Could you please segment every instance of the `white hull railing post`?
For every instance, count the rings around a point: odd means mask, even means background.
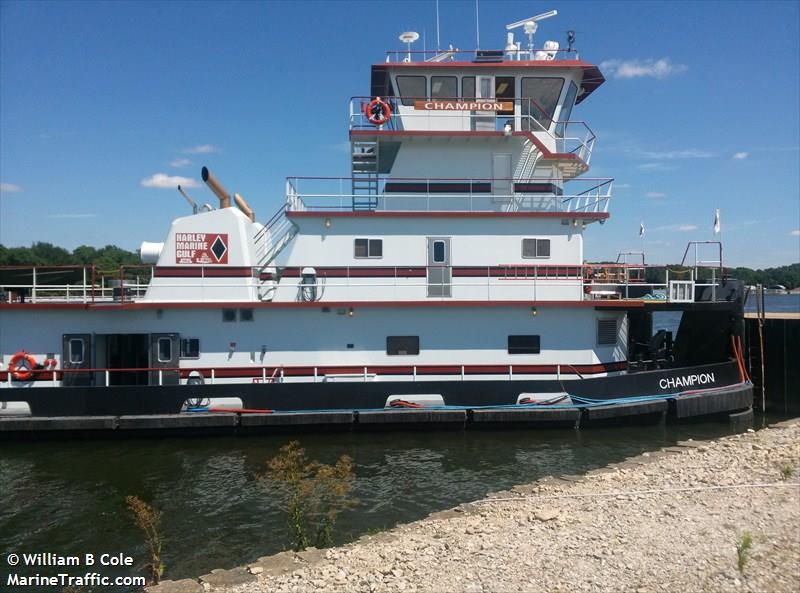
[[[32,283],[31,296],[31,300],[34,304],[36,302],[37,294],[37,271],[36,267],[33,267],[32,272]]]

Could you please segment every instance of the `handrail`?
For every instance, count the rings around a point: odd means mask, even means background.
[[[574,54],[573,60],[579,60],[579,52],[573,48],[548,49],[542,47],[530,49],[525,48],[515,49],[463,49],[455,48],[431,50],[389,50],[385,51],[387,63],[401,63],[412,57],[422,57],[423,63],[432,61],[425,58],[429,55],[432,59],[443,55],[445,60],[457,56],[467,54],[471,54],[477,57],[479,52],[489,55],[494,54],[503,57],[504,62],[506,57],[512,57],[516,55],[516,60],[512,59],[507,61],[522,61],[522,56],[527,56],[530,61],[550,61],[554,59],[535,59],[536,54],[540,52],[550,55],[560,56],[565,54],[568,59],[570,54]]]

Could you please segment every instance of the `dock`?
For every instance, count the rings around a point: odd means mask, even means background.
[[[754,407],[765,412],[783,414],[800,414],[800,367],[797,363],[800,359],[800,312],[765,312],[759,317],[759,313],[745,313],[745,330],[746,354],[749,372],[754,385]]]

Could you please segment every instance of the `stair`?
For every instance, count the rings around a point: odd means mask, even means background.
[[[378,173],[378,142],[369,140],[352,140],[351,147],[352,209],[356,211],[368,211],[375,210],[378,205],[379,178]]]
[[[520,158],[517,163],[516,170],[514,171],[513,178],[516,181],[525,182],[532,178],[533,174],[538,162],[541,157],[541,153],[535,145],[531,141],[526,139],[524,144],[523,151]]]
[[[254,236],[254,242],[256,249],[256,253],[259,283],[258,295],[260,300],[270,300],[274,291],[272,280],[273,275],[269,269],[270,265],[295,236],[300,228],[286,216],[287,206],[283,205],[272,217]]]

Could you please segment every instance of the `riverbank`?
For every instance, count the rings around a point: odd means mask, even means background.
[[[578,476],[551,477],[448,510],[338,548],[295,554],[288,552],[260,559],[246,568],[216,572],[201,578],[207,590],[235,593],[337,591],[433,592],[634,591],[639,593],[709,591],[794,592],[800,584],[800,420],[795,419],[755,433],[750,432],[707,442],[689,441]],[[746,532],[752,534],[752,545],[741,573],[737,567],[737,544]],[[205,590],[197,581],[181,581],[182,591]],[[178,590],[172,583],[150,590],[159,593]]]

